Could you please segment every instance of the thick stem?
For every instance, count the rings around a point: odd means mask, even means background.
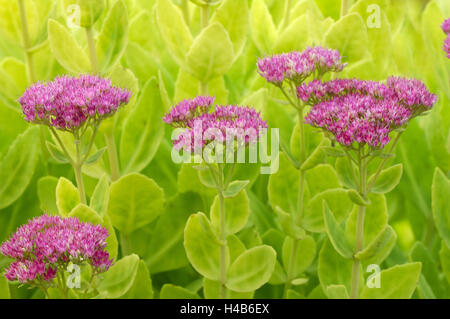
[[[182,0],[181,5],[181,7],[185,21],[188,27],[190,24],[190,17],[189,4],[189,0]]]
[[[227,273],[226,264],[226,218],[225,201],[224,194],[223,165],[219,164],[218,188],[219,204],[219,223],[220,221],[219,230],[219,235],[221,243],[220,252],[220,295],[222,299],[226,299],[226,271]]]
[[[297,225],[301,225],[302,221],[303,214],[304,196],[305,174],[305,170],[300,170],[299,175],[298,193],[297,204],[297,214],[293,218],[292,222]],[[289,264],[287,274],[287,280],[285,284],[284,291],[284,298],[287,298],[287,293],[291,286],[292,280],[294,279],[295,263],[298,251],[299,240],[294,238],[291,253],[289,259]],[[303,106],[295,106],[298,110],[299,131],[300,151],[300,167],[306,159],[305,136],[304,132],[303,115]]]
[[[128,256],[131,252],[131,243],[129,235],[121,233],[120,236],[120,241],[122,257]]]
[[[201,6],[201,23],[202,29],[206,28],[208,26],[209,22],[209,6],[207,5],[203,5],[205,6]]]
[[[87,204],[86,196],[82,174],[82,168],[83,164],[81,160],[81,155],[80,150],[79,141],[75,141],[76,145],[76,161],[73,166],[74,169],[77,186],[79,192],[80,202],[83,204]]]
[[[359,206],[358,209],[356,229],[356,239],[354,255],[362,250],[363,246],[364,238],[364,224],[365,206]],[[352,270],[351,292],[350,297],[353,299],[358,299],[358,294],[360,271],[360,260],[354,257],[353,259]],[[361,157],[361,148],[358,153],[359,171],[360,176],[359,189],[360,194],[364,197],[366,197],[367,191],[366,185],[367,173],[366,161]]]
[[[340,13],[341,17],[345,17],[343,16],[347,15],[349,7],[349,0],[341,0],[341,11]]]
[[[284,287],[283,297],[287,299],[287,294],[289,290],[291,287],[293,279],[294,279],[295,263],[297,255],[298,249],[299,240],[294,238],[289,259],[289,262],[287,274],[287,280]]]
[[[96,48],[93,34],[93,30],[92,27],[90,27],[85,29],[86,31],[86,36],[88,47],[92,71],[95,75],[99,73],[99,69],[97,57]]]
[[[30,42],[28,24],[26,13],[26,9],[24,0],[18,0],[18,4],[20,13],[21,28],[22,34],[23,46],[25,51],[25,55],[27,71],[29,80],[33,83],[36,81],[36,77],[35,73],[33,56],[29,49],[30,49]]]
[[[208,83],[207,82],[205,83],[201,82],[200,85],[200,94],[206,96],[204,95],[208,95],[209,87]]]
[[[105,133],[105,138],[107,146],[109,160],[110,166],[111,179],[113,182],[119,179],[120,177],[120,170],[119,163],[115,141],[114,136],[112,133],[107,133],[106,135]]]

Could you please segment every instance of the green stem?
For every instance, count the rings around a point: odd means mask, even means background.
[[[186,24],[188,27],[190,24],[190,17],[189,4],[189,0],[182,0],[181,5],[181,7]]]
[[[208,83],[207,82],[205,83],[201,82],[200,87],[200,94],[203,95],[208,95],[209,87]]]
[[[301,225],[302,221],[303,214],[305,177],[305,171],[300,169],[299,176],[298,192],[297,205],[297,215],[294,217],[292,222],[297,225]],[[292,280],[294,279],[295,263],[298,251],[299,239],[294,239],[291,252],[289,259],[289,263],[287,276],[287,280],[285,284],[284,291],[284,298],[287,298],[287,293],[291,286]],[[306,159],[305,136],[304,132],[303,115],[303,107],[300,105],[294,105],[298,111],[299,130],[300,152],[300,167]]]
[[[363,246],[364,238],[364,224],[365,206],[358,206],[357,220],[356,229],[356,241],[354,255],[362,250]],[[351,292],[350,297],[353,299],[358,299],[358,294],[360,271],[360,260],[354,257],[353,259],[352,270]],[[366,185],[367,173],[366,161],[362,158],[361,153],[361,147],[358,152],[359,172],[360,178],[359,187],[359,191],[362,197],[366,197],[367,191]]]
[[[86,37],[88,46],[89,54],[91,65],[92,70],[94,74],[98,74],[99,72],[99,67],[98,63],[96,50],[92,27],[90,27],[85,29],[86,31]]]
[[[226,265],[226,219],[225,200],[223,192],[224,192],[223,168],[223,164],[219,164],[219,172],[218,183],[217,187],[219,200],[219,235],[221,243],[220,252],[220,293],[221,299],[226,299],[226,271],[227,273]]]
[[[128,234],[125,234],[121,233],[120,240],[122,257],[128,256],[131,252],[131,249],[130,238]]]
[[[299,240],[294,238],[289,259],[289,262],[287,276],[287,280],[284,287],[284,290],[283,294],[284,298],[287,298],[287,294],[290,288],[291,288],[292,282],[294,278],[295,263],[297,255]]]
[[[115,141],[114,135],[111,133],[107,133],[106,135],[105,133],[105,138],[107,146],[111,175],[111,179],[113,182],[119,179],[120,177],[120,170],[119,163]]]
[[[287,0],[285,1],[284,16],[283,29],[287,27],[289,24],[290,20],[290,16],[291,0]]]
[[[209,6],[207,5],[203,5],[205,6],[201,6],[201,23],[202,29],[204,29],[208,26],[209,22]]]
[[[79,193],[80,201],[83,204],[87,204],[86,196],[82,174],[82,169],[83,163],[81,159],[80,142],[80,141],[76,139],[75,141],[76,151],[76,160],[73,166],[78,189]]]
[[[371,182],[367,187],[367,192],[369,193],[376,181],[383,169],[389,159],[390,158],[384,158],[381,162],[377,169],[376,173],[375,173],[374,177]],[[388,151],[388,153],[392,153],[400,138],[403,132],[399,132],[396,136],[391,145]]]
[[[340,14],[341,12],[341,17],[345,17],[343,16],[347,15],[349,7],[349,0],[341,0],[341,9]]]
[[[20,13],[20,19],[22,35],[23,46],[24,50],[27,74],[28,78],[28,84],[36,82],[37,77],[35,71],[33,52],[30,48],[31,44],[30,45],[29,28],[26,13],[26,9],[24,0],[18,0],[18,5]],[[45,168],[48,172],[48,163],[49,153],[46,147],[45,142],[45,127],[40,125],[40,140],[42,155],[44,162]]]

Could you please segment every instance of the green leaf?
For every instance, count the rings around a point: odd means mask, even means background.
[[[325,226],[328,236],[333,246],[339,254],[345,258],[351,259],[353,255],[353,251],[351,246],[347,240],[344,231],[337,222],[333,214],[330,210],[325,201],[323,204],[323,211]]]
[[[133,284],[130,288],[125,295],[121,296],[121,299],[153,299],[153,292],[152,283],[148,269],[144,262],[145,261],[140,260],[139,263],[136,275],[135,276]]]
[[[412,248],[409,255],[410,262],[419,262],[422,264],[422,268],[421,275],[424,276],[425,282],[431,286],[427,288],[424,283],[420,284],[418,288],[420,294],[429,294],[429,289],[438,298],[445,298],[446,294],[445,289],[441,282],[440,277],[440,273],[438,267],[433,258],[428,248],[421,242],[417,241]]]
[[[1,158],[0,165],[0,178],[1,182],[0,187],[0,209],[7,207],[16,201],[24,192],[28,186],[33,176],[35,170],[39,152],[39,135],[37,127],[31,127],[22,134],[18,136],[10,146],[6,154]]]
[[[109,180],[107,175],[104,175],[98,182],[91,197],[90,202],[90,207],[93,208],[102,218],[106,213],[108,208],[109,198]]]
[[[239,181],[234,181],[229,184],[227,188],[224,192],[224,197],[226,198],[230,198],[235,196],[240,192],[248,185],[250,181],[249,180],[241,181],[237,180]]]
[[[450,193],[450,181],[439,168],[436,168],[434,174],[432,186],[432,208],[435,224],[439,233],[441,237],[444,241],[448,248],[450,246],[450,205],[448,205],[448,197]]]
[[[346,259],[339,255],[333,247],[328,238],[324,243],[321,250],[319,254],[318,270],[318,274],[321,286],[325,291],[327,286],[334,285],[344,285],[349,292],[350,290],[351,284],[352,268],[352,260]]]
[[[342,150],[338,148],[330,146],[321,146],[322,150],[327,156],[336,157],[345,157],[346,155],[346,153]]]
[[[74,73],[83,73],[90,70],[90,63],[87,55],[79,45],[71,33],[61,24],[55,20],[50,19],[48,22],[48,35],[51,52],[59,63],[67,70]]]
[[[302,225],[305,229],[314,232],[324,232],[325,230],[323,215],[319,212],[323,212],[323,201],[325,200],[328,206],[333,208],[334,215],[338,223],[341,223],[352,209],[353,205],[347,194],[346,190],[339,188],[329,189],[320,193],[315,195],[308,203],[304,213]]]
[[[443,272],[448,283],[450,284],[450,250],[446,245],[444,241],[443,240],[441,244],[440,257],[440,261],[442,266]]]
[[[335,166],[338,177],[340,182],[346,187],[350,189],[356,189],[357,187],[356,183],[355,182],[355,176],[356,176],[354,164],[347,158],[337,158],[336,161]]]
[[[381,285],[380,288],[370,288],[366,286],[362,289],[360,296],[363,299],[410,299],[417,285],[421,269],[421,263],[407,263],[409,264],[397,265],[386,270],[381,271],[380,276],[380,281]]]
[[[324,162],[326,158],[326,154],[323,149],[324,145],[329,145],[329,140],[327,139],[323,139],[321,143],[311,154],[303,163],[300,168],[301,170],[305,171],[311,169]]]
[[[174,284],[166,284],[161,288],[160,295],[160,299],[199,299],[201,298],[197,294],[186,289],[182,287],[173,285]]]
[[[242,230],[247,223],[248,218],[250,214],[249,200],[247,194],[245,190],[241,190],[235,197],[225,198],[225,209],[226,233],[227,235],[234,234]],[[212,225],[216,228],[214,229],[219,229],[220,221],[219,206],[219,198],[217,195],[212,205],[210,214]]]
[[[56,205],[58,209],[59,214],[64,217],[68,216],[68,215],[80,202],[80,196],[77,188],[73,184],[73,183],[64,177],[60,177],[57,184],[56,189]]]
[[[69,163],[69,158],[54,144],[48,141],[45,141],[47,149],[52,157],[59,163]]]
[[[228,271],[226,287],[237,292],[248,292],[256,290],[266,283],[270,278],[274,270],[276,258],[276,253],[273,248],[265,245],[262,245],[248,250],[238,257],[231,266]]]
[[[118,249],[118,243],[116,235],[114,229],[108,216],[105,216],[105,218],[100,217],[100,215],[91,208],[83,204],[78,204],[70,213],[67,217],[75,217],[79,218],[79,220],[83,222],[87,222],[93,224],[97,224],[101,225],[107,229],[109,235],[106,240],[107,244],[106,249],[112,259],[116,258]]]
[[[118,0],[112,7],[104,23],[97,42],[97,50],[100,72],[107,73],[121,58],[126,48],[128,41],[128,18],[127,9],[122,0]]]
[[[344,285],[329,285],[331,286],[327,286],[326,291],[327,297],[328,295],[329,299],[349,299],[348,291]]]
[[[205,187],[215,189],[217,188],[216,183],[216,181],[213,175],[213,174],[209,168],[209,166],[207,170],[203,169],[204,167],[203,165],[201,170],[200,168],[199,170],[199,165],[193,166],[193,168],[197,170],[198,170],[198,177],[200,181]],[[220,174],[217,169],[218,168],[214,165],[213,164],[213,168],[217,174]]]
[[[376,194],[370,194],[369,197],[371,204],[365,208],[364,219],[364,243],[363,247],[366,247],[366,243],[371,243],[386,227],[388,219],[388,211],[386,199],[384,195]],[[346,234],[349,241],[353,245],[355,245],[357,218],[358,212],[358,208],[359,207],[355,206],[348,217],[346,223]]]
[[[402,176],[403,168],[402,164],[398,164],[384,170],[383,170],[377,178],[372,188],[371,187],[371,192],[381,194],[387,193],[393,190],[399,183]],[[373,183],[375,176],[370,177],[369,184]]]
[[[184,244],[187,256],[194,269],[206,278],[213,280],[220,280],[220,247],[221,245],[207,217],[202,213],[198,213],[190,216],[186,224],[184,235]],[[229,250],[227,249],[226,263],[229,264]]]
[[[394,246],[396,242],[397,236],[394,230],[391,226],[387,225],[384,230],[377,235],[364,249],[355,254],[356,258],[365,262],[365,264],[381,264],[386,258],[390,253]]]
[[[100,149],[86,159],[85,163],[86,165],[90,165],[96,163],[103,155],[107,148],[105,147]]]
[[[283,230],[286,234],[287,235],[295,239],[302,239],[304,238],[306,234],[304,230],[300,227],[296,225],[295,224],[293,219],[291,215],[283,211],[280,207],[276,207],[275,209],[278,215],[281,226]]]
[[[353,189],[350,189],[346,191],[351,201],[357,205],[362,206],[366,206],[370,205],[370,201],[368,198],[364,198],[359,192]]]
[[[302,239],[297,241],[297,250],[295,254],[295,260],[293,272],[292,274],[294,278],[298,277],[305,272],[307,268],[311,265],[315,258],[316,254],[316,244],[314,240],[311,236],[307,235]],[[291,258],[291,255],[293,251],[294,239],[286,237],[283,243],[282,250],[282,260],[284,268],[286,272],[288,271]]]
[[[271,15],[264,0],[254,0],[252,3],[250,15],[251,34],[253,41],[260,52],[264,54],[268,54],[272,52],[273,45],[277,37],[277,31]]]
[[[8,281],[5,276],[0,276],[0,299],[10,299],[11,297],[9,288]]]
[[[143,89],[138,103],[132,110],[123,125],[123,132],[120,142],[120,159],[123,173],[138,172],[142,171],[151,161],[155,155],[164,135],[164,124],[162,120],[164,109],[162,108],[163,102],[161,98],[157,79],[153,78],[146,83]]]
[[[346,57],[345,61],[352,62],[356,62],[366,57],[368,53],[369,44],[366,26],[360,15],[356,13],[351,13],[334,23],[325,35],[325,44],[332,49],[337,49],[342,56]]]
[[[219,281],[213,281],[206,278],[205,278],[203,282],[203,287],[204,297],[207,299],[222,299],[220,294],[221,284]],[[254,292],[238,292],[225,288],[226,290],[226,298],[231,299],[252,299],[254,294]]]
[[[277,36],[274,47],[274,52],[279,53],[294,51],[294,50],[301,51],[306,47],[309,42],[309,38],[308,29],[309,27],[308,23],[307,16],[306,14],[297,18],[289,24],[289,26],[285,29]]]
[[[188,52],[193,42],[193,39],[189,29],[179,9],[171,1],[163,0],[158,0],[156,6],[156,16],[160,32],[162,37],[166,43],[170,53],[180,66],[184,65],[186,52]]]
[[[56,188],[58,183],[58,179],[54,177],[50,176],[46,176],[39,179],[37,185],[37,191],[40,203],[40,209],[44,212],[54,215],[58,213],[58,209],[56,205]]]
[[[286,283],[287,280],[287,276],[285,271],[279,261],[277,259],[275,266],[274,271],[269,281],[269,284],[273,285],[277,285]]]
[[[233,44],[233,50],[235,59],[240,56],[245,45],[247,37],[249,24],[249,15],[248,2],[246,1],[225,0],[215,11],[214,15],[211,20],[211,23],[218,22],[224,26],[229,35],[230,39]]]
[[[122,258],[123,259],[118,260],[103,276],[103,280],[99,284],[97,288],[103,298],[107,298],[112,299],[118,298],[126,294],[130,289],[133,285],[140,264],[138,255],[133,254]]]
[[[201,32],[195,40],[186,56],[186,70],[203,83],[207,83],[213,78],[224,75],[231,67],[233,60],[233,45],[227,32],[221,24],[217,23],[212,23]]]
[[[152,230],[150,240],[146,238],[141,240],[142,248],[139,253],[146,262],[153,274],[171,270],[179,268],[188,264],[188,261],[183,244],[184,229],[188,219],[191,214],[199,211],[203,205],[200,196],[194,193],[187,193],[177,195],[167,203],[164,214],[161,215]]]
[[[307,183],[308,189],[310,194],[314,195],[327,190],[331,188],[339,188],[340,186],[335,169],[331,165],[327,164],[319,164],[305,173],[305,178]]]
[[[299,176],[299,171],[291,165],[285,154],[281,153],[279,155],[279,171],[269,176],[268,189],[268,194],[269,202],[272,208],[280,207],[284,211],[290,213],[297,211],[298,186]]]
[[[152,222],[158,216],[162,213],[164,201],[164,191],[158,186],[154,180],[142,175],[133,173],[122,177],[111,185],[110,190],[110,199],[108,207],[108,214],[112,221],[113,225],[123,233],[128,234]]]

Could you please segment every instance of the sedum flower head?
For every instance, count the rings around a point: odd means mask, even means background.
[[[328,72],[338,72],[342,71],[346,64],[341,62],[341,57],[339,51],[321,47],[309,47],[301,52],[296,51],[288,53],[279,54],[264,58],[258,60],[257,65],[259,74],[269,82],[280,86],[284,81],[288,80],[292,81],[298,85],[311,75],[315,74],[319,77]]]
[[[164,116],[163,121],[170,125],[177,127],[184,127],[186,122],[200,115],[209,111],[214,102],[214,97],[204,96],[198,96],[193,99],[188,99],[182,101],[171,109],[169,113]]]
[[[58,216],[44,215],[33,219],[26,224],[19,227],[12,237],[0,246],[0,253],[15,260],[6,271],[6,278],[11,281],[17,280],[22,283],[33,284],[45,282],[49,283],[56,275],[59,269],[65,270],[69,263],[80,264],[86,262],[92,266],[95,273],[100,273],[108,270],[112,263],[108,253],[105,249],[108,235],[107,229],[99,225],[82,222],[77,218],[62,218]]]
[[[411,79],[393,76],[388,78],[386,83],[353,79],[338,79],[324,82],[315,80],[307,84],[303,84],[297,88],[298,98],[310,105],[314,105],[318,103],[351,94],[355,94],[365,96],[371,96],[380,100],[390,101],[391,104],[399,104],[409,109],[412,117],[416,116],[433,107],[437,100],[437,96],[429,92],[424,83],[416,79]]]
[[[394,104],[387,100],[381,100],[369,95],[362,95],[353,93],[343,96],[339,96],[332,99],[320,102],[314,106],[305,118],[305,122],[315,127],[321,128],[330,133],[337,142],[345,146],[350,146],[355,142],[361,145],[367,144],[373,148],[381,148],[389,142],[389,133],[393,130],[402,126],[410,117],[411,111],[402,105]]]
[[[163,120],[174,127],[180,128],[184,129],[173,142],[175,150],[183,149],[190,152],[201,149],[207,144],[211,142],[223,143],[234,142],[240,143],[244,146],[257,142],[263,128],[267,128],[266,122],[261,119],[260,114],[254,108],[233,105],[217,106],[212,111],[212,103],[214,99],[211,97],[197,97],[192,100],[185,100],[176,106],[165,116]]]
[[[111,80],[91,75],[82,75],[78,77],[60,76],[53,81],[45,83],[36,83],[27,89],[23,95],[19,100],[24,114],[28,122],[52,126],[58,129],[68,131],[75,131],[89,120],[100,121],[114,114],[121,105],[128,103],[131,96],[130,91],[113,86]]]
[[[425,85],[420,80],[397,77],[389,77],[385,83],[372,81],[365,81],[354,79],[341,79],[324,82],[316,81],[298,87],[298,97],[313,107],[304,120],[313,126],[321,128],[330,133],[336,141],[343,145],[348,146],[355,142],[361,145],[367,144],[373,148],[381,148],[389,142],[389,133],[405,124],[414,117],[433,107],[438,97],[428,91]]]

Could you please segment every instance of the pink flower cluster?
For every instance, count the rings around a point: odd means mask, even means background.
[[[443,48],[447,55],[447,59],[448,57],[450,60],[450,18],[444,21],[441,26],[443,31],[447,34],[447,36],[444,42],[444,46]]]
[[[345,146],[349,146],[354,142],[361,144],[367,144],[374,148],[381,148],[389,142],[389,132],[404,125],[412,118],[431,108],[435,104],[437,97],[429,92],[426,87],[420,80],[391,77],[385,83],[352,79],[339,79],[326,82],[316,81],[298,87],[298,97],[309,104],[313,106],[310,112],[305,119],[306,123],[332,133],[336,141]]]
[[[181,101],[178,105],[174,106],[168,114],[164,116],[163,121],[172,126],[177,127],[185,127],[186,121],[190,120],[200,115],[209,111],[214,102],[214,97],[204,96],[198,96],[191,100],[189,99]]]
[[[341,62],[341,57],[339,51],[321,47],[309,47],[301,52],[295,51],[293,52],[280,54],[258,60],[257,65],[260,75],[267,81],[276,85],[281,85],[286,80],[293,81],[297,86],[311,75],[315,74],[320,77],[327,72],[338,72],[342,71],[346,64]]]
[[[252,108],[232,105],[221,106],[217,106],[212,110],[213,97],[198,97],[191,100],[185,100],[173,108],[164,118],[165,122],[175,127],[184,129],[173,142],[175,150],[185,149],[183,150],[190,152],[203,149],[203,147],[212,141],[222,143],[236,142],[242,146],[246,146],[257,141],[261,133],[263,128],[267,128],[266,122],[261,119],[260,113]],[[205,103],[198,103],[202,101]]]
[[[65,270],[70,262],[77,264],[85,262],[89,263],[97,274],[108,270],[112,263],[108,253],[105,249],[108,235],[107,229],[99,225],[81,222],[76,218],[63,218],[56,216],[42,215],[21,226],[11,238],[0,246],[0,253],[15,260],[6,271],[6,278],[11,281],[17,280],[21,283],[36,284],[49,283],[56,275],[59,269]]]
[[[355,79],[339,79],[323,82],[316,80],[307,84],[303,84],[297,88],[298,98],[310,105],[315,105],[315,104],[349,94],[366,95],[382,100],[389,101],[393,104],[400,104],[407,108],[411,111],[411,118],[433,107],[437,100],[437,96],[429,92],[424,83],[416,79],[410,79],[399,77],[389,77],[385,83],[373,81],[367,81]]]
[[[315,127],[321,128],[333,134],[336,141],[342,145],[349,146],[354,142],[362,145],[367,144],[374,148],[381,148],[389,142],[389,133],[393,130],[400,127],[409,119],[411,112],[408,108],[398,104],[393,104],[389,101],[377,99],[370,95],[362,95],[353,93],[345,96],[339,96],[333,99],[327,100],[316,104],[305,118],[305,122]]]
[[[21,105],[27,121],[34,123],[52,126],[60,130],[75,131],[85,123],[89,118],[98,121],[113,115],[121,105],[128,103],[132,93],[125,89],[118,88],[113,86],[111,80],[89,75],[82,75],[78,77],[60,76],[53,81],[45,83],[36,83],[27,89],[19,101]]]

